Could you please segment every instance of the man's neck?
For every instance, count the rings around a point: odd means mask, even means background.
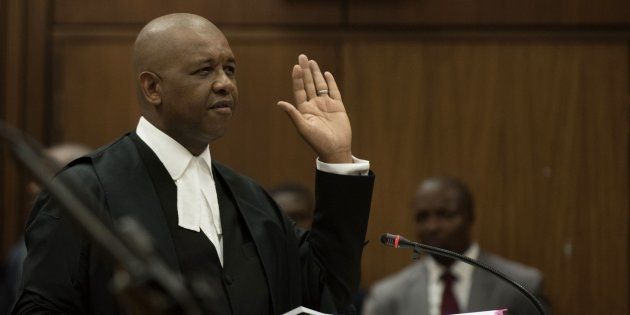
[[[442,266],[446,268],[448,268],[452,266],[452,264],[457,260],[443,256],[436,255],[432,255],[433,259]],[[468,243],[460,249],[453,251],[461,255],[465,255],[463,254],[471,247],[472,243]]]
[[[152,125],[171,138],[177,142],[186,149],[194,156],[199,156],[205,150],[209,143],[192,138],[185,135],[183,133],[176,130],[171,130],[165,127],[161,120],[156,118],[151,114],[143,113],[143,117]]]

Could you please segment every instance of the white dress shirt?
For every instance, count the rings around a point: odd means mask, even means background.
[[[178,225],[183,228],[198,232],[203,232],[213,244],[222,265],[223,265],[223,245],[221,220],[214,178],[212,172],[211,155],[208,147],[198,156],[193,156],[189,151],[176,141],[153,125],[142,116],[137,126],[136,132],[140,139],[146,143],[158,157],[177,186],[177,199]],[[353,163],[329,164],[316,160],[317,170],[344,175],[366,175],[369,171],[369,161],[353,158]]]
[[[442,274],[446,271],[446,268],[438,263],[428,254],[425,262],[428,272],[428,293],[429,315],[440,315],[441,302],[444,289],[444,285],[440,278]],[[450,272],[457,278],[453,285],[453,289],[460,311],[463,312],[467,309],[472,281],[474,267],[461,261],[455,261],[450,268]],[[476,260],[479,255],[479,247],[477,243],[473,243],[464,253],[465,256]]]

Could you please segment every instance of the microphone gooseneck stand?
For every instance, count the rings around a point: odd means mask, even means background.
[[[450,258],[455,260],[462,261],[468,264],[485,270],[506,282],[515,288],[529,300],[541,315],[546,315],[544,308],[538,299],[521,285],[512,280],[502,273],[473,259],[452,251],[411,241],[399,235],[386,233],[381,236],[380,240],[384,245],[396,248],[412,248],[414,252],[414,259],[416,259],[423,250],[429,253]]]

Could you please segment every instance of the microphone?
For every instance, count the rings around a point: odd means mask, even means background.
[[[502,273],[473,259],[455,252],[436,247],[423,244],[411,241],[397,234],[386,233],[381,235],[380,240],[384,245],[396,248],[412,248],[414,252],[414,259],[423,250],[429,253],[450,258],[459,261],[461,261],[470,265],[484,269],[517,289],[522,294],[526,296],[529,301],[533,304],[540,314],[547,315],[540,301],[535,297],[521,285],[512,280]]]
[[[409,240],[405,238],[400,235],[390,234],[391,233],[386,233],[381,236],[380,240],[382,244],[392,247],[397,248],[414,248],[415,244]]]

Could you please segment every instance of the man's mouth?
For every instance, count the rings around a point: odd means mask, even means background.
[[[231,108],[232,106],[232,101],[228,100],[221,100],[216,102],[211,105],[210,109],[227,108]]]
[[[219,113],[223,113],[228,114],[226,113],[231,113],[232,109],[233,102],[230,100],[223,100],[215,102],[211,105],[209,109],[215,111]]]

